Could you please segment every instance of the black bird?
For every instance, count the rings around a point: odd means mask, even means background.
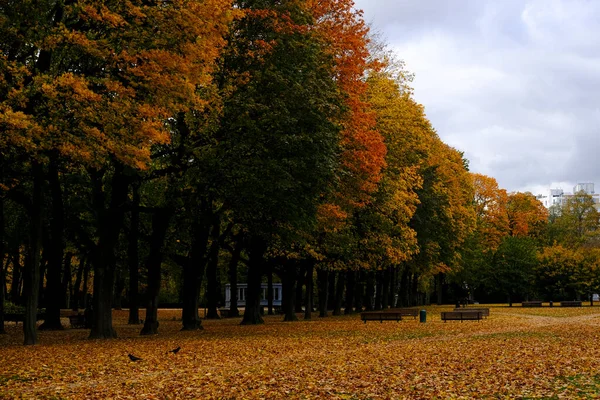
[[[129,359],[134,362],[142,360],[142,358],[137,357],[131,354],[128,354]]]
[[[179,352],[181,348],[180,346],[174,349],[169,351],[170,353],[174,353],[175,354]]]

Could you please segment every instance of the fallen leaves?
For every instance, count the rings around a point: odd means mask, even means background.
[[[548,308],[536,309],[492,307],[490,318],[481,322],[440,322],[439,317],[440,307],[428,307],[428,322],[408,321],[363,324],[357,315],[287,323],[282,323],[280,317],[266,317],[266,324],[261,326],[238,326],[238,319],[204,321],[205,330],[200,332],[180,332],[180,322],[172,319],[174,311],[160,311],[160,336],[138,337],[138,326],[127,326],[125,312],[114,312],[119,339],[106,341],[85,340],[87,331],[40,332],[40,346],[21,347],[20,327],[8,325],[9,335],[0,336],[0,398],[146,398],[167,399],[190,398],[409,398],[592,397],[600,395],[600,377],[595,369],[600,360],[600,349],[596,346],[600,324],[600,308],[586,307],[575,309]],[[127,354],[134,354],[144,360],[131,363]],[[168,350],[182,349],[175,355]]]

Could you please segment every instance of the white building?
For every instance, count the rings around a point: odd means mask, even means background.
[[[575,193],[582,191],[591,196],[596,206],[596,209],[600,211],[600,194],[595,192],[593,183],[585,182],[587,183],[579,183],[573,187],[573,193],[565,193],[561,188],[549,189],[543,193],[536,196],[536,197],[547,209],[555,205],[562,206],[568,201],[568,199],[573,197]]]
[[[273,307],[281,307],[282,295],[282,283],[272,283],[273,299]],[[238,307],[245,307],[247,288],[247,283],[241,283],[237,285],[238,300],[237,303]],[[268,283],[262,283],[261,286],[262,290],[261,301],[261,306],[268,306],[267,292],[268,288]],[[231,285],[226,283],[225,290],[225,308],[230,308],[231,300]]]

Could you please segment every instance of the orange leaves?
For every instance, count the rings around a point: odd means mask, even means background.
[[[156,337],[137,337],[137,327],[126,325],[126,312],[114,312],[120,340],[108,342],[83,340],[87,331],[69,329],[59,332],[40,332],[42,345],[24,348],[11,343],[20,343],[20,334],[14,326],[8,326],[9,334],[0,337],[3,364],[0,373],[0,398],[155,398],[164,399],[187,398],[334,398],[338,399],[373,398],[567,398],[596,397],[599,385],[596,371],[600,356],[596,340],[600,312],[597,307],[528,309],[501,305],[490,307],[490,318],[480,322],[440,322],[439,315],[449,307],[427,307],[427,323],[421,324],[411,319],[399,322],[363,324],[356,315],[283,324],[280,316],[266,316],[267,324],[260,326],[238,326],[239,319],[207,320],[203,332],[179,332],[180,323],[171,319],[177,312],[161,309],[159,316],[163,335]],[[143,361],[131,362],[127,356],[128,352],[140,357]],[[179,345],[182,349],[176,354],[166,353]]]
[[[368,30],[361,13],[353,8],[353,0],[329,0],[325,1],[309,1],[308,5],[316,21],[315,31],[326,45],[327,50],[333,58],[335,65],[335,79],[342,91],[347,94],[346,104],[349,112],[340,122],[344,128],[342,132],[342,164],[345,171],[342,175],[343,194],[344,208],[362,206],[368,201],[368,195],[374,190],[381,177],[381,170],[385,164],[386,147],[381,136],[375,129],[375,117],[364,100],[367,87],[363,79],[368,66],[367,34]]]
[[[538,199],[530,193],[522,193],[518,192],[509,194],[507,207],[510,224],[511,234],[514,236],[525,236],[540,237],[548,221],[548,211]]]
[[[509,223],[507,211],[507,204],[508,198],[505,190],[499,188],[495,179],[481,174],[471,174],[475,191],[474,200],[475,213],[477,217],[477,224],[476,229],[484,247],[484,251],[495,251],[501,243],[503,238],[509,234]]]

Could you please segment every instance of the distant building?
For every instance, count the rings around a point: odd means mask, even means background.
[[[594,183],[585,182],[587,183],[579,183],[573,187],[573,193],[565,193],[561,188],[549,189],[543,193],[536,196],[536,197],[547,209],[555,205],[561,206],[563,205],[578,192],[582,191],[591,196],[595,204],[596,209],[600,211],[600,194],[595,193]]]
[[[273,307],[281,307],[282,297],[282,283],[272,283],[273,297]],[[241,283],[237,285],[238,300],[237,303],[238,307],[245,307],[246,302],[247,284],[245,283]],[[268,284],[262,282],[261,286],[262,292],[260,306],[268,306],[267,292],[268,288]],[[226,283],[225,290],[225,308],[230,308],[231,300],[231,285]]]

